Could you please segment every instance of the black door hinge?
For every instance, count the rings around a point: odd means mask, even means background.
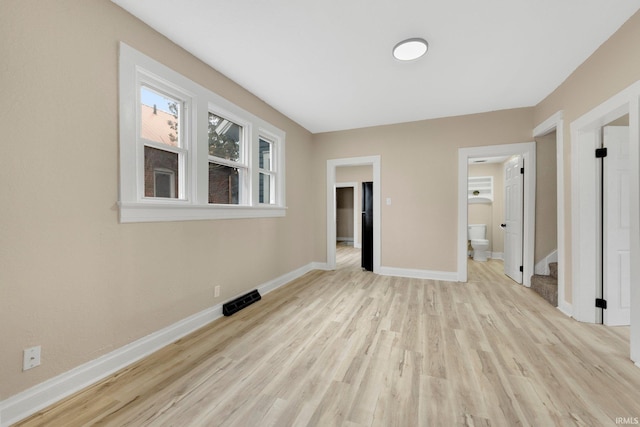
[[[595,151],[595,157],[598,158],[602,158],[607,157],[607,148],[605,147],[603,148],[597,148]]]
[[[520,266],[519,269],[520,272],[523,272],[523,266]]]
[[[607,301],[604,299],[600,298],[596,298],[595,303],[596,308],[598,308],[607,309]]]
[[[523,166],[520,170],[520,173],[523,174],[524,174],[524,168]]]

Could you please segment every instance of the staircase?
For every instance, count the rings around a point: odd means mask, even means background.
[[[558,262],[553,262],[549,263],[550,275],[534,275],[531,279],[531,289],[538,293],[546,300],[555,307],[557,307],[558,293],[558,282],[557,278]]]

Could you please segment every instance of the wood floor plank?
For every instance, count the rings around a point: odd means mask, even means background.
[[[314,271],[264,296],[262,300],[228,318],[219,319],[104,380],[22,421],[19,426],[214,426],[236,427],[255,426],[488,426],[615,425],[615,417],[640,417],[640,370],[629,361],[629,328],[582,324],[565,316],[533,292],[504,276],[500,261],[469,262],[469,283],[459,283],[381,276],[359,269],[359,250],[341,244],[337,249],[338,266],[334,272]]]

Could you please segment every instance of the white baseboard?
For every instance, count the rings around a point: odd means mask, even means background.
[[[494,259],[504,260],[504,253],[502,252],[492,252],[491,254],[491,258]]]
[[[558,301],[558,305],[557,309],[567,316],[569,317],[573,317],[572,313],[573,313],[572,309],[572,305],[568,303],[562,301]]]
[[[115,350],[94,360],[81,365],[0,402],[0,427],[5,427],[17,422],[56,402],[84,388],[153,353],[217,319],[222,317],[222,302],[179,321],[169,326]],[[317,263],[313,262],[263,284],[258,287],[259,292],[264,295],[315,269],[327,270],[326,263]]]
[[[391,267],[380,267],[379,275],[424,279],[446,281],[451,281],[455,282],[458,281],[458,276],[457,272],[448,272],[412,269],[397,268]]]
[[[361,243],[355,243],[354,241],[354,248],[358,248],[361,249],[362,247]]]

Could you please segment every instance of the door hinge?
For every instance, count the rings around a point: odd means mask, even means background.
[[[520,168],[520,173],[523,174],[524,174],[524,167]]]
[[[607,309],[607,301],[604,299],[600,298],[596,298],[595,303],[596,308],[598,308]]]
[[[523,266],[520,266],[519,269],[520,272],[523,272]]]
[[[597,148],[595,151],[595,157],[598,158],[602,158],[607,157],[607,148],[605,147],[603,148]]]

